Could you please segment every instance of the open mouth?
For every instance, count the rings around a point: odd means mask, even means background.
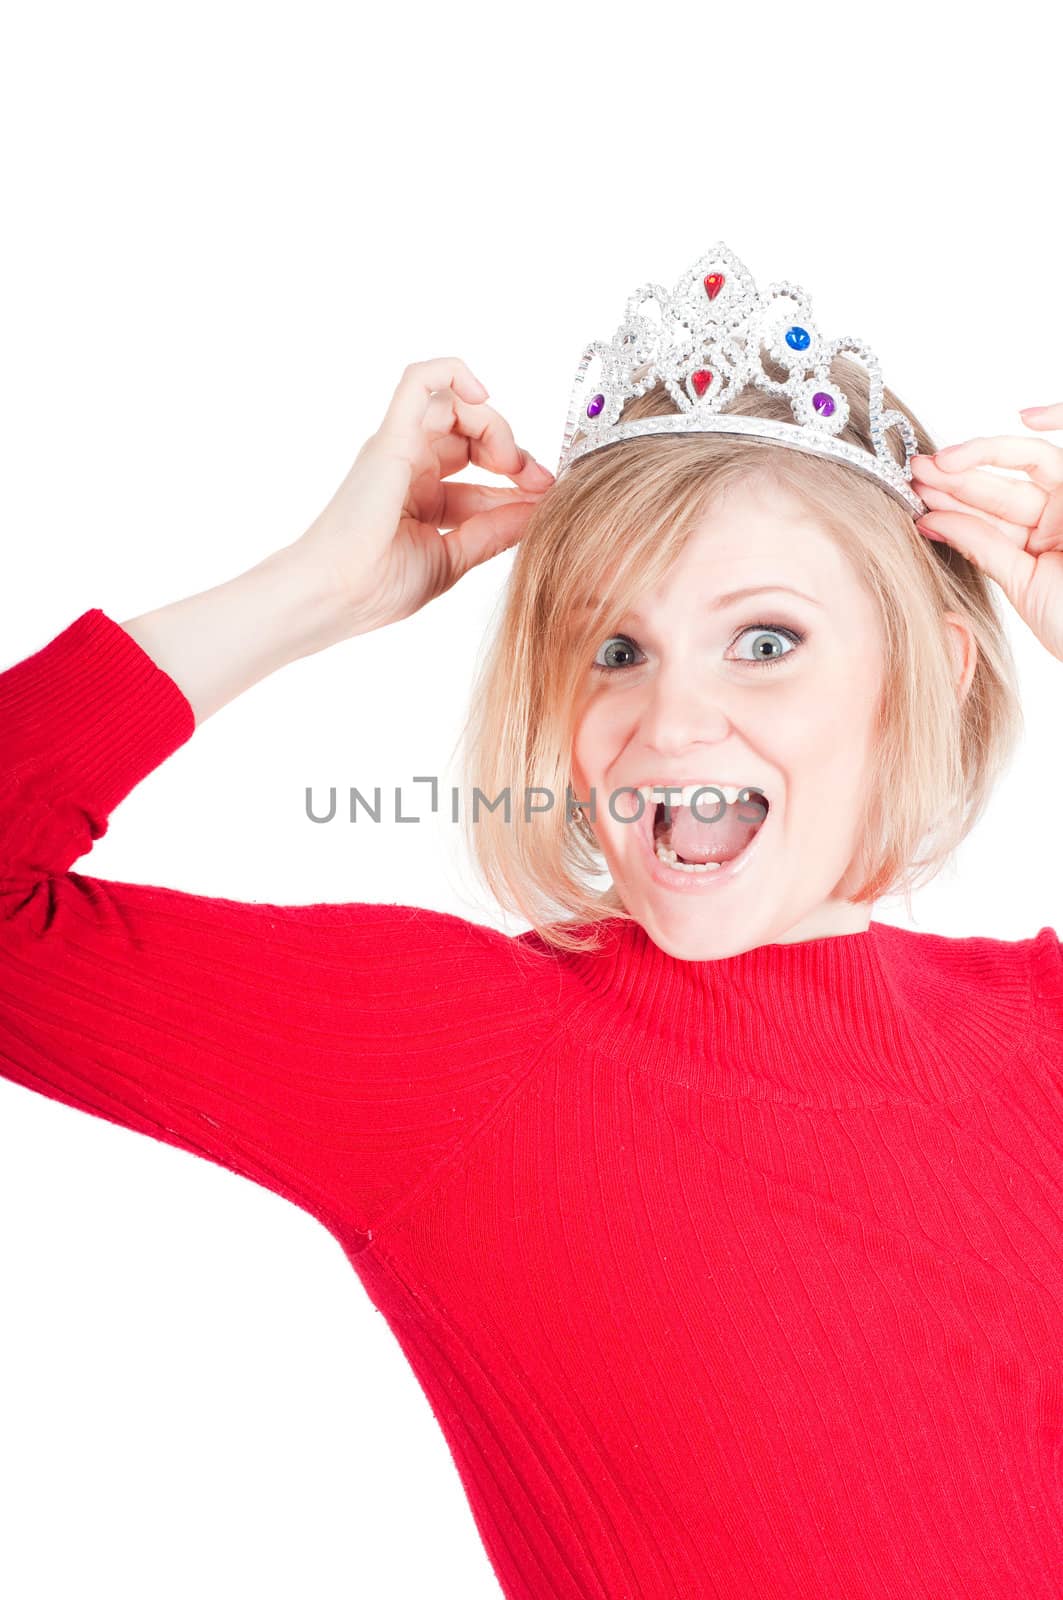
[[[650,843],[657,860],[665,867],[678,873],[705,875],[720,874],[744,858],[765,822],[771,807],[765,795],[756,793],[733,803],[715,800],[709,795],[700,796],[695,806],[658,803],[653,813]]]

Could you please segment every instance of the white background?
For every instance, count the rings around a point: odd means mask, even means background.
[[[364,8],[183,3],[8,6],[0,52],[3,361],[0,382],[1,665],[23,658],[93,605],[119,621],[224,581],[298,535],[335,490],[408,361],[458,353],[486,383],[519,442],[555,469],[574,366],[588,339],[611,335],[629,292],[648,279],[668,284],[716,239],[733,247],[761,282],[784,278],[809,288],[824,332],[862,336],[939,443],[1022,428],[1018,408],[1063,400],[1059,277],[1063,158],[1059,118],[1060,26],[1042,4],[990,8],[666,6],[629,14],[614,6]],[[500,1594],[442,1435],[394,1340],[331,1236],[305,1213],[225,1170],[0,1082],[0,1588],[14,1600],[66,1597],[486,1597]],[[125,801],[81,872],[251,900],[419,903],[508,927],[475,887],[453,826],[312,826],[302,812],[305,785],[374,786],[448,768],[478,650],[513,559],[504,554],[412,620],[291,665],[223,709]],[[878,902],[875,918],[948,934],[1021,938],[1063,921],[1063,852],[1053,810],[1062,777],[1063,669],[1011,614],[1028,726],[1025,746],[954,866],[912,904]]]

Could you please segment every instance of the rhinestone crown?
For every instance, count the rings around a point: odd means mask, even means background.
[[[927,506],[911,488],[910,457],[919,450],[912,423],[899,410],[883,410],[883,383],[877,358],[865,343],[848,335],[824,342],[813,320],[810,299],[803,289],[785,282],[773,283],[760,295],[746,266],[720,241],[687,270],[670,295],[658,284],[645,284],[628,298],[625,317],[610,343],[597,339],[587,347],[577,368],[556,477],[585,454],[623,440],[653,434],[712,432],[744,435],[839,461],[873,476],[916,517],[927,513]],[[833,357],[844,350],[858,355],[869,375],[870,428],[874,452],[837,437],[850,417],[847,396],[829,377]],[[728,413],[727,406],[750,385],[789,397],[794,423]],[[626,401],[651,389],[662,381],[680,411],[623,423],[618,421]],[[904,442],[904,465],[893,457],[884,439],[895,428]],[[788,373],[784,381],[771,377],[763,366],[763,349]],[[586,436],[574,446],[577,431]]]

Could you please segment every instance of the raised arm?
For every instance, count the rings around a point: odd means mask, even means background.
[[[517,542],[533,507],[554,478],[516,443],[508,423],[483,401],[487,393],[457,357],[407,366],[379,430],[367,440],[332,500],[299,539],[232,581],[122,623],[126,630],[181,688],[194,711],[196,725],[276,668],[344,639],[402,620],[454,585],[464,573]],[[445,481],[470,463],[512,478],[516,488]]]
[[[365,1239],[472,1132],[497,1098],[526,1070],[547,1009],[527,988],[507,938],[456,917],[415,907],[359,903],[288,906],[239,902],[84,876],[70,868],[106,830],[110,814],[132,787],[191,737],[198,713],[202,718],[282,661],[383,621],[353,607],[353,586],[331,611],[319,581],[331,564],[319,542],[297,583],[284,584],[290,553],[227,584],[122,626],[97,608],[84,613],[36,653],[0,673],[0,1074],[48,1096],[206,1157],[278,1192],[315,1215],[348,1243]]]

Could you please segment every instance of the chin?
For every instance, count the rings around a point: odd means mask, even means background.
[[[615,878],[624,907],[659,948],[679,960],[700,961],[721,959],[784,938],[794,919],[781,916],[779,906],[715,906],[696,897],[678,897],[678,903],[645,892],[635,893]]]
[[[668,954],[680,960],[693,961],[717,960],[743,953],[760,945],[778,941],[779,935],[777,928],[762,919],[742,919],[746,926],[736,926],[736,918],[723,920],[698,919],[701,925],[686,928],[673,927],[662,927],[657,918],[651,918],[641,923],[652,940]]]

